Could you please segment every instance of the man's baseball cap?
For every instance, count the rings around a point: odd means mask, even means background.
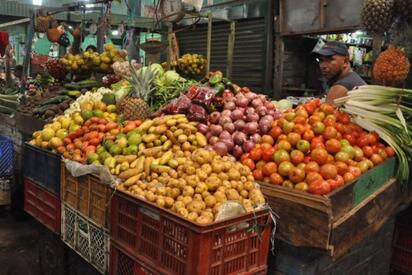
[[[336,55],[349,56],[349,54],[348,49],[346,45],[340,42],[334,41],[330,41],[326,43],[318,50],[314,50],[313,53],[318,54],[324,56],[331,56]]]

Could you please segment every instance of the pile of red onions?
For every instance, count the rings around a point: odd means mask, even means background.
[[[252,92],[247,93],[239,93],[235,96],[225,98],[224,107],[222,112],[213,112],[209,115],[208,124],[198,124],[198,130],[207,136],[210,148],[216,151],[219,155],[223,156],[229,153],[239,159],[243,153],[249,152],[260,141],[261,137],[270,131],[270,126],[273,120],[279,118],[279,113],[275,111],[274,105],[267,99],[265,95],[259,95]]]

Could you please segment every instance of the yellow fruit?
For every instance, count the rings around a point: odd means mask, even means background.
[[[49,142],[45,141],[42,142],[40,147],[44,149],[47,149],[49,144]]]
[[[83,125],[84,121],[84,119],[79,115],[77,116],[75,116],[74,119],[75,124],[82,125]]]
[[[62,140],[67,136],[67,130],[65,129],[59,129],[56,133],[56,137]]]
[[[104,50],[107,51],[109,51],[113,49],[114,47],[114,45],[112,44],[105,44],[104,46]]]
[[[75,71],[78,70],[78,66],[76,62],[73,62],[72,66],[71,64],[71,69]]]
[[[59,120],[63,129],[68,129],[71,123],[71,119],[66,117],[63,117],[63,118]]]
[[[100,65],[101,62],[100,57],[97,56],[93,58],[93,64],[97,66]]]
[[[41,131],[35,131],[32,136],[34,139],[41,135]]]
[[[43,141],[41,137],[41,135],[40,135],[36,137],[35,140],[35,145],[39,147],[41,147]]]
[[[71,54],[68,54],[67,57],[68,60],[73,60],[74,58],[75,57]]]
[[[110,66],[109,65],[105,63],[101,63],[99,67],[101,70],[105,72],[109,70],[110,68]]]
[[[57,131],[62,128],[61,123],[57,121],[56,121],[52,123],[51,128],[55,131]]]
[[[48,141],[55,136],[55,131],[50,127],[46,127],[48,128],[43,129],[41,133],[41,137],[43,141]]]
[[[57,137],[52,137],[54,138],[50,139],[49,144],[52,149],[55,149],[60,146],[64,144],[63,143],[61,139]]]
[[[89,101],[85,101],[81,103],[80,104],[80,109],[83,111],[91,111],[94,109],[94,105],[93,102]]]
[[[103,63],[110,64],[111,62],[111,61],[110,57],[106,55],[102,55],[100,58]]]
[[[116,112],[116,106],[112,104],[111,104],[107,106],[107,111],[110,113],[112,113]]]

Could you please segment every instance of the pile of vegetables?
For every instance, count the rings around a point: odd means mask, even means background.
[[[271,129],[251,151],[241,156],[241,162],[252,170],[256,180],[308,192],[319,195],[324,195],[352,181],[375,166],[380,164],[386,159],[394,156],[394,150],[390,146],[386,146],[381,142],[376,132],[369,133],[365,131],[358,125],[351,122],[348,114],[336,110],[333,106],[323,103],[318,99],[299,106],[295,109],[282,113],[282,117],[274,120],[271,124]]]
[[[207,123],[199,124],[198,130],[206,135],[211,146],[219,155],[223,156],[229,153],[239,159],[244,152],[249,152],[256,144],[260,142],[262,135],[266,134],[270,131],[271,123],[279,115],[275,110],[274,105],[263,95],[259,95],[252,92],[239,93],[234,96],[229,94],[224,100],[223,111],[215,111],[210,114]]]
[[[203,149],[197,149],[192,152],[176,150],[174,155],[179,156],[175,159],[175,164],[167,169],[161,170],[147,159],[136,166],[133,176],[129,169],[118,176],[126,181],[119,185],[118,189],[147,200],[162,208],[170,209],[186,219],[201,224],[208,224],[214,221],[225,202],[230,201],[239,202],[247,212],[251,212],[257,207],[265,203],[264,196],[254,183],[254,179],[249,168],[238,162],[233,162],[227,157],[221,157],[214,152]]]
[[[397,157],[399,161],[399,167],[397,175],[398,180],[402,183],[407,184],[409,179],[410,171],[410,165],[412,158],[412,125],[411,121],[412,117],[412,90],[379,86],[369,85],[360,87],[355,90],[348,92],[347,96],[335,100],[335,104],[342,106],[342,111],[352,115],[355,122],[362,127],[370,131],[376,131],[385,142],[395,149]]]

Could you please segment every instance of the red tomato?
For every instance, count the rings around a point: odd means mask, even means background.
[[[262,149],[260,148],[254,148],[249,152],[250,154],[250,158],[255,161],[259,161],[261,159],[262,155]]]
[[[395,152],[393,148],[388,146],[388,147],[385,148],[385,151],[388,157],[393,157],[395,154]]]
[[[323,180],[320,180],[313,182],[310,184],[309,185],[308,191],[313,194],[320,195],[324,195],[330,192],[331,191],[331,187],[330,185],[327,181]]]
[[[241,160],[242,163],[244,159],[248,159],[250,156],[250,154],[248,153],[246,153],[242,155],[240,160]]]
[[[313,131],[311,130],[306,130],[303,134],[303,139],[304,139],[310,142],[315,136]]]
[[[348,114],[346,113],[341,112],[338,117],[338,121],[342,123],[343,124],[349,124],[350,120],[350,118]]]
[[[278,185],[282,185],[283,181],[284,181],[283,177],[279,174],[278,173],[274,173],[270,175],[270,182],[273,184]]]
[[[248,167],[252,170],[255,168],[255,164],[254,161],[249,158],[246,158],[241,161],[243,165],[246,165]]]
[[[256,180],[260,181],[263,180],[263,174],[262,170],[258,169],[256,169],[253,171],[253,175],[255,179]]]
[[[338,188],[339,187],[337,181],[333,179],[328,179],[327,181],[330,186],[331,190],[332,191]]]
[[[262,159],[265,161],[272,161],[273,159],[273,155],[275,151],[276,150],[273,147],[263,150],[262,155]]]
[[[264,175],[269,177],[272,174],[277,172],[277,164],[274,162],[270,162],[266,163],[262,170],[262,171]]]
[[[327,163],[328,159],[328,153],[325,149],[321,148],[315,148],[311,153],[311,157],[313,161],[317,162],[318,164],[322,165],[326,163]]]
[[[275,139],[277,139],[283,132],[281,127],[277,126],[276,126],[272,128],[270,132],[270,135]]]
[[[346,134],[345,133],[344,138],[347,139],[352,146],[357,144],[357,140],[355,136],[352,134]]]

